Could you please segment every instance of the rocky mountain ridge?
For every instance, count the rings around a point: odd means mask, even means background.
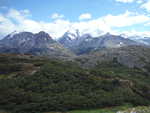
[[[56,57],[57,56],[68,57],[73,55],[73,53],[61,45],[61,44],[51,38],[48,33],[41,31],[41,32],[34,34],[30,32],[25,32],[15,33],[7,35],[4,39],[0,40],[0,53],[14,53],[25,54],[29,54],[45,56],[52,56]]]

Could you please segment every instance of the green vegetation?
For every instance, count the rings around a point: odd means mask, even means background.
[[[8,111],[12,113],[40,113],[52,111],[58,111],[76,113],[84,113],[90,109],[97,109],[91,113],[97,113],[99,108],[109,108],[122,105],[128,103],[134,106],[141,105],[150,105],[150,75],[138,69],[130,69],[121,65],[114,61],[102,63],[98,65],[92,69],[84,69],[79,66],[75,63],[70,61],[50,60],[45,59],[41,58],[37,58],[32,56],[7,56],[5,55],[0,57],[1,61],[2,61],[0,71],[0,109]],[[19,65],[19,68],[14,66],[16,69],[8,68],[14,65]],[[79,109],[85,109],[85,111],[69,111],[72,110],[77,110]],[[107,109],[102,109],[101,112],[107,111]],[[113,109],[111,109],[110,113],[113,113]],[[4,72],[4,69],[9,71]],[[4,65],[9,64],[8,67]],[[34,69],[34,73],[32,72]]]

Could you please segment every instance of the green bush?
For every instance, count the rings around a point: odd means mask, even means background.
[[[133,69],[133,70],[123,67],[119,65],[116,69],[113,65],[109,66],[105,66],[109,64],[107,64],[96,67],[93,69],[83,69],[77,65],[72,62],[67,62],[56,60],[49,60],[45,65],[40,68],[40,70],[33,75],[27,76],[19,76],[15,78],[0,79],[0,108],[5,110],[12,111],[12,113],[38,113],[50,111],[67,111],[73,109],[83,109],[103,107],[108,107],[122,105],[125,103],[130,103],[134,105],[146,105],[150,104],[149,97],[144,94],[145,91],[150,90],[149,85],[145,76],[144,76],[140,78],[138,74],[142,74],[138,71]],[[9,66],[5,67],[7,72],[11,72],[12,70]],[[17,68],[18,64],[13,70],[17,71],[18,67]],[[135,74],[135,78],[130,75]],[[116,61],[114,65],[117,65]]]

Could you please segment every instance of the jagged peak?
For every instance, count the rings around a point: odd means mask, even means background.
[[[41,31],[35,34],[49,34],[45,32],[45,31]]]
[[[69,38],[71,40],[73,40],[79,38],[80,36],[79,30],[75,29],[77,30],[68,30],[67,33],[66,31],[62,37]]]
[[[45,31],[41,31],[37,33],[35,33],[35,35],[42,36],[50,37],[51,39],[51,36],[47,33]]]

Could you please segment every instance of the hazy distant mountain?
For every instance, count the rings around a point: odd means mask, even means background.
[[[137,35],[134,35],[130,36],[123,34],[120,35],[131,40],[135,41],[144,45],[150,46],[150,37],[148,36],[142,35],[144,36],[140,35],[141,36]]]
[[[144,44],[150,46],[150,37],[146,37],[142,38],[134,39],[136,41]]]
[[[49,35],[49,34],[46,33],[42,31],[41,32],[34,34],[30,32],[19,32],[21,33],[14,32],[6,36],[4,39],[0,40],[0,53],[13,53],[30,54],[46,56],[60,56],[64,57],[67,56],[71,56],[72,54],[69,50],[65,48],[60,44],[56,41],[52,39]]]
[[[147,45],[150,45],[150,37],[144,37],[146,38],[142,39]]]

